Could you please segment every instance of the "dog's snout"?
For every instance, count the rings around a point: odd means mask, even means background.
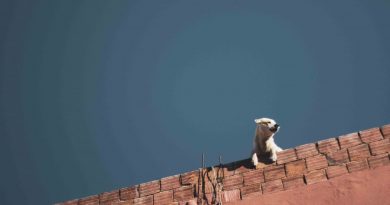
[[[279,127],[279,126],[280,125],[276,124],[270,128],[269,129],[270,131],[275,133],[276,132],[278,131]]]

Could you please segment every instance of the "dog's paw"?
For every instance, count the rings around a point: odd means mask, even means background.
[[[252,159],[252,163],[255,168],[259,163],[257,159],[255,160]]]
[[[252,163],[253,165],[253,167],[257,167],[259,163]]]
[[[266,167],[266,164],[262,163],[258,163],[255,167],[257,169],[262,169],[262,168]]]
[[[270,158],[271,161],[276,162],[277,160],[277,156],[276,155],[272,155]]]

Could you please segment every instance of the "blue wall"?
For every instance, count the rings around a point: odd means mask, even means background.
[[[225,162],[249,157],[255,125],[252,119],[264,116],[275,118],[281,125],[280,133],[276,137],[277,144],[285,148],[372,127],[390,123],[390,3],[386,1],[362,1],[356,0],[316,2],[310,1],[74,1],[3,1],[0,5],[0,160],[2,164],[0,171],[0,204],[47,204],[90,195],[195,169],[200,166],[201,152],[206,153],[206,164],[213,165],[221,154]]]

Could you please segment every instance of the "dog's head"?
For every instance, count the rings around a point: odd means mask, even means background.
[[[268,118],[259,118],[254,120],[258,127],[265,133],[267,133],[271,135],[277,132],[280,128],[280,127],[275,121],[275,120]]]

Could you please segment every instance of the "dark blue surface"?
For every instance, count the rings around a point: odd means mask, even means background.
[[[221,154],[225,163],[249,157],[255,126],[253,118],[266,116],[276,119],[282,127],[275,141],[282,147],[286,148],[372,127],[390,123],[390,3],[386,1],[330,1],[319,3],[308,1],[163,1],[3,1],[0,4],[0,158],[0,204],[48,204],[98,193],[195,169],[200,166],[201,153],[206,152],[206,165],[213,165]]]

